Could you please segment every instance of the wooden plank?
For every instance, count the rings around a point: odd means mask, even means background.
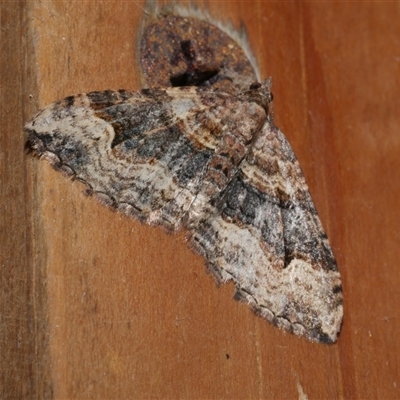
[[[1,82],[0,101],[1,113],[0,156],[0,297],[0,397],[5,399],[12,398],[46,398],[52,395],[49,369],[48,338],[48,328],[44,271],[37,267],[34,263],[35,254],[40,253],[42,245],[40,240],[36,241],[32,235],[33,227],[39,220],[31,220],[32,208],[36,208],[34,178],[27,169],[25,145],[25,139],[22,129],[25,122],[36,108],[30,99],[30,93],[36,92],[36,73],[34,69],[33,38],[29,31],[25,2],[2,2],[0,6],[1,20],[1,55],[0,60]]]
[[[36,398],[338,398],[398,398],[400,317],[398,312],[400,274],[397,264],[399,253],[399,184],[400,116],[398,112],[400,11],[396,3],[272,2],[199,2],[197,6],[218,20],[246,26],[250,43],[260,66],[262,77],[273,76],[276,123],[288,137],[300,161],[342,272],[345,298],[345,320],[338,344],[330,346],[313,344],[277,330],[231,299],[234,288],[230,284],[217,289],[205,270],[203,260],[186,248],[182,234],[173,236],[118,215],[82,195],[82,187],[63,178],[43,162],[24,156],[21,125],[33,110],[73,93],[111,88],[140,89],[136,47],[144,15],[137,3],[113,0],[105,2],[52,1],[2,4],[2,77],[1,190],[1,325],[2,355],[0,363],[3,397]]]

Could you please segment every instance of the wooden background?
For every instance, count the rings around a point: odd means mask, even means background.
[[[273,76],[276,122],[290,140],[306,176],[310,189],[340,266],[344,286],[345,318],[338,344],[329,346],[314,344],[285,333],[254,316],[247,307],[232,300],[233,285],[217,288],[205,271],[203,260],[184,246],[183,235],[171,236],[116,214],[82,195],[82,187],[53,171],[48,164],[26,155],[22,125],[40,108],[57,99],[84,91],[112,88],[140,89],[135,48],[144,13],[135,1],[1,1],[1,7],[0,254],[1,279],[0,298],[0,398],[111,399],[125,398],[250,399],[391,399],[400,398],[400,205],[400,2],[312,2],[224,1],[196,2],[197,6],[217,19],[246,27],[251,46],[259,64],[262,77]]]

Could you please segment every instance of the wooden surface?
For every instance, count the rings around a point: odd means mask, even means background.
[[[343,280],[345,307],[344,323],[338,343],[331,346],[314,344],[282,332],[252,314],[248,307],[232,300],[233,286],[217,287],[205,270],[203,260],[184,246],[183,235],[171,236],[116,214],[82,195],[82,187],[53,171],[49,165],[25,154],[22,126],[40,107],[71,94],[98,89],[117,88],[140,89],[135,48],[144,11],[134,1],[2,1],[1,5],[1,25],[0,236],[1,287],[0,292],[0,398],[111,399],[127,398],[248,399],[391,399],[400,398],[400,265],[400,108],[400,8],[397,2],[199,2],[197,6],[219,20],[246,26],[250,43],[259,64],[262,77],[273,76],[276,122],[289,139],[299,159],[338,262]]]

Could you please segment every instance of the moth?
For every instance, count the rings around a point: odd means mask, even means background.
[[[89,192],[104,204],[148,224],[162,226],[172,232],[185,228],[189,246],[204,257],[209,271],[221,283],[233,281],[236,289],[235,298],[245,302],[259,315],[278,327],[316,342],[331,343],[336,341],[343,315],[341,278],[329,242],[319,219],[299,164],[285,136],[273,123],[272,112],[271,80],[266,80],[237,95],[228,94],[209,87],[150,88],[134,92],[123,90],[94,92],[67,97],[46,107],[25,125],[29,146],[63,174],[85,183]]]

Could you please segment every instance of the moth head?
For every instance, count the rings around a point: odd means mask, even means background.
[[[273,97],[271,90],[271,78],[269,78],[262,82],[255,82],[251,84],[249,89],[241,94],[241,98],[245,101],[255,102],[265,109],[266,113],[269,114],[270,104],[272,103]]]

